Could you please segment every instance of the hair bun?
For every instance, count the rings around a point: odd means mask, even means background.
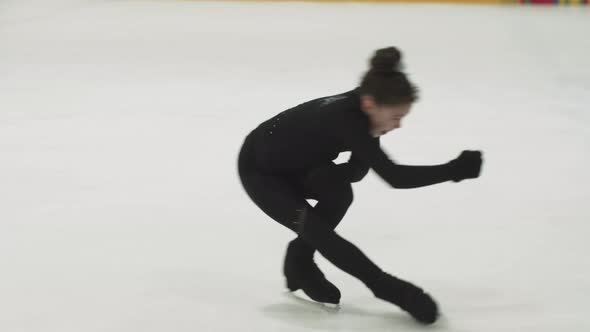
[[[401,71],[401,52],[395,47],[387,47],[376,51],[370,62],[371,66],[371,71],[378,73],[392,73]]]

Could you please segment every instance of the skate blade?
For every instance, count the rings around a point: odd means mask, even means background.
[[[336,304],[319,302],[306,298],[299,296],[293,292],[288,291],[284,293],[286,294],[285,295],[292,299],[293,299],[298,302],[303,304],[312,306],[315,308],[321,309],[328,312],[334,313],[338,312],[341,308],[340,304]]]

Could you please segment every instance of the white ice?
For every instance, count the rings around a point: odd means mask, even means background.
[[[589,332],[590,250],[590,175],[590,12],[589,8],[520,7],[384,4],[241,3],[177,1],[3,0],[0,7],[0,332],[335,331]],[[361,283],[340,271],[318,255],[317,262],[343,293],[341,310],[335,313],[285,297],[281,265],[286,243],[294,236],[262,213],[247,197],[237,178],[236,157],[245,134],[266,118],[308,99],[343,92],[355,86],[373,50],[393,44],[403,49],[407,71],[422,90],[422,98],[400,129],[384,137],[381,144],[399,164],[433,164],[449,161],[465,149],[483,149],[486,159],[480,179],[410,190],[392,190],[371,171],[366,180],[355,185],[355,201],[338,232],[353,242],[385,270],[423,286],[437,298],[445,316],[435,325],[426,329],[389,304],[375,299]]]

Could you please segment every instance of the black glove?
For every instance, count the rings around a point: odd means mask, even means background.
[[[482,155],[481,151],[476,151],[464,150],[457,158],[449,162],[449,164],[451,167],[451,178],[454,182],[458,182],[465,179],[477,178],[480,174],[482,162]]]

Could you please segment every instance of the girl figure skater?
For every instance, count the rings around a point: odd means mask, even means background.
[[[291,291],[301,290],[312,299],[319,302],[339,304],[341,295],[339,289],[327,279],[314,262],[313,255],[316,250],[332,264],[363,282],[376,297],[396,305],[420,322],[426,324],[433,324],[439,316],[438,306],[432,297],[418,286],[384,272],[353,244],[336,233],[335,229],[346,213],[353,200],[352,183],[362,180],[371,168],[393,188],[416,188],[449,181],[458,181],[479,177],[482,161],[482,152],[465,150],[456,158],[444,164],[424,166],[401,165],[392,161],[380,147],[380,136],[400,127],[402,119],[408,114],[412,105],[417,99],[417,89],[400,69],[401,53],[396,47],[389,47],[376,51],[370,62],[371,66],[358,87],[345,93],[312,100],[280,113],[262,123],[247,135],[243,143],[238,160],[238,172],[244,189],[254,203],[269,217],[296,233],[297,237],[288,244],[283,267],[287,287]],[[332,161],[343,151],[351,151],[348,163],[336,164]],[[313,199],[318,202],[312,207],[305,199]]]

